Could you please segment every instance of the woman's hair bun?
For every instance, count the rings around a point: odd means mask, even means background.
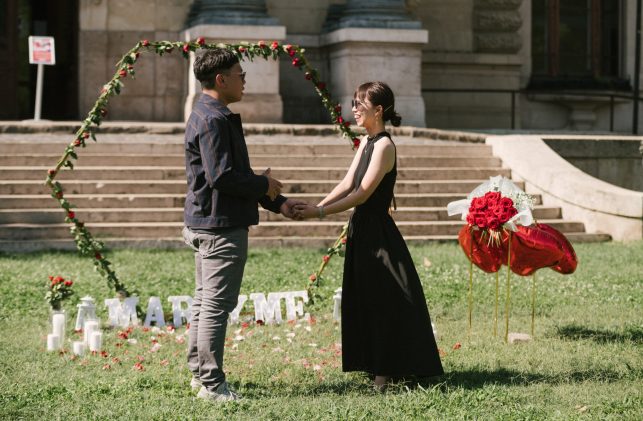
[[[397,112],[393,111],[392,114],[389,119],[392,125],[396,127],[398,127],[401,125],[401,121],[402,119],[400,115]]]

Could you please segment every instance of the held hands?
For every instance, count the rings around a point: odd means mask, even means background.
[[[307,219],[311,218],[320,217],[320,213],[319,208],[306,203],[307,204],[299,204],[294,207],[294,211],[296,218],[303,219]]]
[[[271,177],[271,170],[272,169],[268,168],[261,174],[268,179],[269,186],[266,194],[271,200],[275,200],[281,192],[281,188],[283,187],[282,183],[275,179]]]
[[[303,219],[300,215],[295,212],[295,206],[305,206],[308,204],[304,201],[293,199],[288,199],[280,206],[280,211],[282,215],[288,218],[295,220],[301,220]]]

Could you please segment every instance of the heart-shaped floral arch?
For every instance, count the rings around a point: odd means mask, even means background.
[[[72,225],[70,229],[80,254],[92,258],[96,269],[106,280],[109,287],[118,293],[127,296],[134,294],[118,278],[109,261],[103,255],[104,243],[94,238],[84,223],[77,218],[73,209],[76,207],[65,198],[62,184],[54,179],[62,168],[74,169],[73,161],[78,159],[77,148],[86,146],[86,141],[90,138],[96,141],[96,131],[107,114],[106,107],[111,97],[119,94],[128,75],[133,78],[135,74],[134,66],[141,53],[153,52],[161,56],[176,50],[180,50],[184,58],[189,58],[191,52],[201,49],[223,48],[234,52],[240,60],[259,58],[277,60],[280,55],[287,54],[292,60],[292,65],[304,73],[305,79],[310,81],[320,97],[332,120],[344,138],[349,140],[354,150],[359,144],[359,139],[350,128],[350,123],[344,120],[341,114],[341,105],[334,102],[330,96],[326,83],[320,80],[319,72],[310,65],[304,54],[305,50],[296,45],[284,45],[274,41],[269,45],[263,41],[256,43],[242,42],[238,44],[207,43],[203,36],[192,42],[149,41],[145,40],[140,41],[124,55],[116,65],[117,70],[111,80],[102,87],[99,97],[76,133],[74,140],[67,146],[55,167],[48,170],[46,183],[52,192],[52,196],[66,213],[65,221]],[[323,269],[333,255],[339,253],[345,241],[346,225],[339,238],[323,257],[320,267],[309,278],[308,289],[319,283]]]

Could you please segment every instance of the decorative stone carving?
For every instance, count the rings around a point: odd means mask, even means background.
[[[518,53],[522,46],[521,38],[518,32],[522,26],[522,19],[519,10],[523,0],[476,0],[474,7],[474,47],[476,52],[491,53],[505,53],[513,54]]]
[[[476,34],[474,38],[477,52],[497,53],[515,53],[519,51],[522,46],[522,40],[514,33],[486,33],[482,34]]]
[[[481,10],[474,13],[474,28],[476,31],[507,32],[514,32],[520,29],[522,25],[522,19],[520,13],[517,11],[493,11]]]
[[[421,22],[414,20],[408,12],[405,4],[405,0],[348,0],[345,5],[330,7],[327,19],[323,29],[327,32],[342,28],[354,27],[368,28],[421,29]]]
[[[487,9],[510,10],[519,8],[522,3],[522,0],[476,0],[475,5],[476,8]]]
[[[191,27],[206,24],[245,25],[278,25],[278,20],[267,15],[265,0],[195,0],[192,4],[187,18],[186,27]]]

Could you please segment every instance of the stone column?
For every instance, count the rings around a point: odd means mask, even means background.
[[[421,91],[421,47],[428,42],[428,31],[421,28],[421,23],[412,19],[405,9],[404,0],[348,0],[343,10],[334,10],[324,26],[326,32],[322,36],[322,44],[329,48],[330,68],[330,87],[332,95],[340,102],[345,110],[349,110],[354,91],[361,83],[378,80],[388,83],[396,95],[396,109],[402,117],[402,124],[420,127],[425,127],[425,106]]]
[[[268,16],[266,12],[265,0],[195,0],[192,4],[182,36],[185,41],[192,40],[202,36],[209,42],[236,43],[243,41],[254,42],[265,40],[268,44],[274,40],[281,41],[285,39],[285,27],[279,25],[276,19]],[[247,73],[245,91],[242,101],[229,105],[233,112],[241,113],[244,122],[270,123],[282,123],[283,106],[279,90],[279,62],[259,58],[253,61],[242,61],[241,65]],[[185,103],[185,120],[189,117],[193,105],[201,91],[199,82],[192,71],[195,55],[191,54],[188,87],[188,93]]]

